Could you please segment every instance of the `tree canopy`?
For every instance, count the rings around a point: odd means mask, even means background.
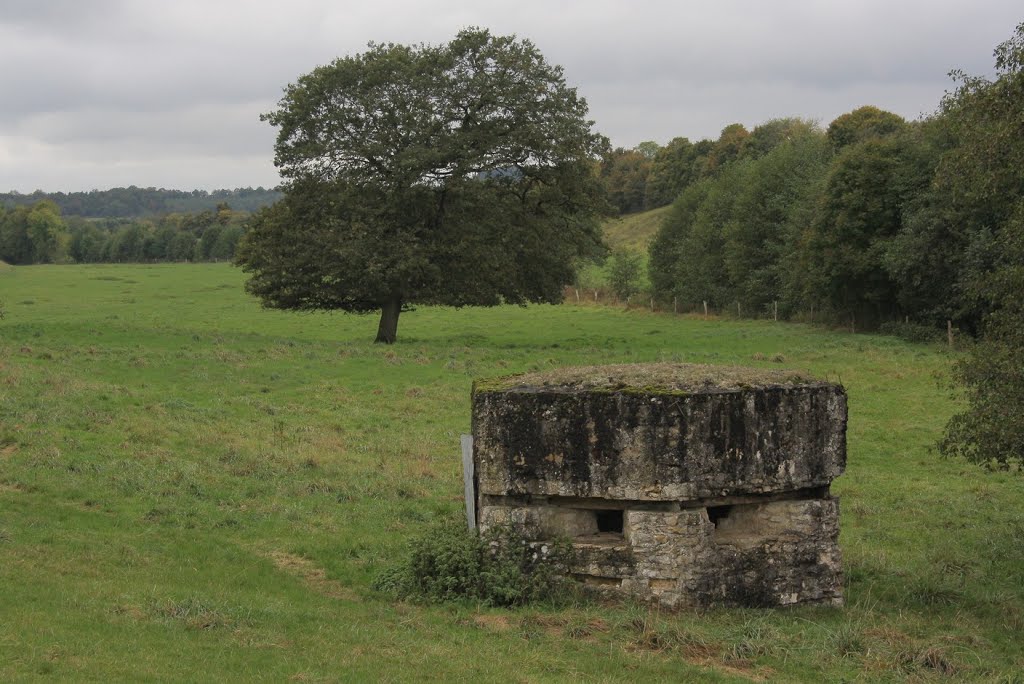
[[[478,305],[559,301],[579,258],[602,250],[599,221],[607,206],[596,172],[598,160],[607,152],[607,140],[591,130],[586,102],[566,83],[561,68],[547,63],[532,42],[493,35],[483,29],[466,29],[446,45],[371,44],[366,52],[338,59],[303,76],[287,87],[277,109],[263,117],[278,129],[274,160],[285,180],[283,201],[257,215],[240,249],[238,262],[251,276],[246,288],[270,307],[301,310],[336,309],[353,312],[382,311],[377,342],[394,343],[400,311],[410,304]]]
[[[980,341],[954,366],[954,378],[959,382],[966,408],[949,422],[941,447],[944,453],[958,455],[999,468],[1024,467],[1024,325],[1024,183],[1024,23],[1020,23],[1012,37],[995,49],[995,80],[954,72],[959,86],[944,100],[943,109],[956,144],[943,158],[936,183],[959,230],[970,233],[965,242],[974,249],[961,280],[966,299],[982,312]]]

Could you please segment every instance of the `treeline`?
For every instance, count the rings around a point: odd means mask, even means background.
[[[727,126],[717,140],[704,139],[694,143],[684,137],[677,137],[663,147],[652,141],[643,142],[631,149],[615,148],[601,164],[600,176],[610,202],[622,215],[670,205],[685,188],[705,178],[715,176],[722,167],[739,158],[762,155],[779,143],[788,132],[789,121],[781,120],[769,122],[750,131],[738,123]]]
[[[982,292],[987,275],[1006,265],[1008,237],[1018,229],[1024,204],[1024,97],[1018,52],[1000,61],[998,79],[991,81],[957,74],[957,85],[931,117],[913,123],[874,107],[863,107],[837,118],[824,130],[810,122],[794,119],[773,120],[749,132],[740,125],[727,126],[718,142],[676,146],[687,151],[672,178],[680,178],[691,160],[689,181],[682,187],[649,250],[649,275],[655,299],[683,310],[707,307],[746,316],[766,315],[830,321],[860,329],[897,321],[944,329],[947,321],[976,334],[994,303]],[[651,156],[644,192],[644,207],[653,203],[662,184],[655,161],[668,159],[670,145]],[[630,202],[641,201],[638,189]]]
[[[837,118],[824,130],[798,119],[775,120],[748,133],[742,126],[729,126],[715,144],[680,145],[694,161],[689,178],[677,196],[649,250],[650,293],[666,307],[733,311],[742,316],[759,315],[824,320],[858,329],[892,326],[894,331],[925,334],[952,323],[977,340],[953,367],[965,410],[949,421],[940,451],[1000,468],[1024,469],[1024,130],[1024,23],[1014,36],[995,50],[996,76],[991,79],[953,72],[955,85],[933,115],[914,123],[873,107],[863,107]],[[668,151],[635,150],[648,161],[644,183],[621,184],[620,209],[657,206],[656,161]]]
[[[259,187],[254,189],[250,187],[209,191],[201,190],[184,191],[130,186],[131,187],[68,193],[58,192],[49,193],[40,191],[27,194],[14,192],[0,194],[0,206],[8,207],[31,206],[45,200],[53,202],[64,216],[79,216],[87,218],[153,218],[174,213],[199,213],[205,211],[214,211],[218,205],[227,204],[239,211],[253,212],[278,200],[281,196],[280,191]]]
[[[0,260],[16,265],[55,263],[118,263],[143,262],[220,261],[233,259],[238,243],[246,229],[249,212],[236,211],[224,202],[214,209],[195,213],[171,213],[155,219],[89,219],[79,216],[63,217],[59,208],[53,201],[44,200],[31,204],[8,209],[0,207]]]

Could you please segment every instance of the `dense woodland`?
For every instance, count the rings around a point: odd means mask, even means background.
[[[197,213],[215,210],[219,205],[227,204],[239,211],[253,212],[278,200],[282,196],[278,190],[251,187],[210,191],[200,190],[187,191],[130,186],[105,190],[93,190],[85,192],[44,192],[40,190],[27,194],[14,192],[0,193],[0,206],[13,207],[34,205],[41,201],[48,200],[54,203],[64,216],[79,216],[85,218],[156,218],[173,213]]]
[[[0,208],[0,259],[14,265],[57,263],[112,263],[220,261],[233,259],[239,241],[244,233],[249,213],[232,210],[225,202],[214,209],[195,213],[171,213],[152,219],[125,218],[87,219],[80,216],[63,217],[58,206],[52,200],[42,200],[30,205],[24,205],[9,209]]]
[[[203,190],[183,191],[132,187],[99,191],[12,193],[0,194],[0,260],[13,264],[60,263],[102,263],[212,261],[231,260],[251,213],[278,200],[282,194],[276,190],[244,188],[208,192]]]

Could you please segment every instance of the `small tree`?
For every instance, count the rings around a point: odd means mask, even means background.
[[[616,297],[622,300],[627,300],[640,290],[641,260],[639,255],[624,249],[616,249],[612,254],[609,267],[609,284]]]
[[[478,305],[561,301],[564,285],[573,282],[578,258],[601,249],[599,219],[607,206],[595,172],[597,159],[607,153],[607,139],[592,132],[585,101],[567,86],[560,67],[549,65],[531,42],[510,37],[497,37],[484,30],[468,29],[444,46],[370,45],[368,51],[316,69],[288,87],[278,109],[263,117],[278,129],[275,162],[286,180],[283,201],[255,216],[236,259],[251,276],[245,288],[270,307],[300,310],[335,309],[351,312],[382,311],[376,342],[394,343],[400,311],[410,304]]]

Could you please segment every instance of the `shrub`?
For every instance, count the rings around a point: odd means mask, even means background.
[[[608,277],[610,286],[618,299],[627,300],[640,291],[640,279],[642,271],[642,264],[640,255],[624,250],[616,250],[612,254]]]
[[[878,327],[881,334],[893,336],[914,343],[934,343],[944,341],[946,337],[946,332],[935,327],[911,322],[888,321],[883,323]]]
[[[491,606],[515,606],[539,602],[560,603],[572,597],[574,584],[565,574],[572,548],[565,542],[545,543],[529,542],[521,533],[510,527],[493,527],[482,534],[467,529],[463,521],[452,519],[436,525],[411,542],[407,556],[403,561],[380,574],[374,582],[374,588],[403,598],[428,602],[472,601]]]

